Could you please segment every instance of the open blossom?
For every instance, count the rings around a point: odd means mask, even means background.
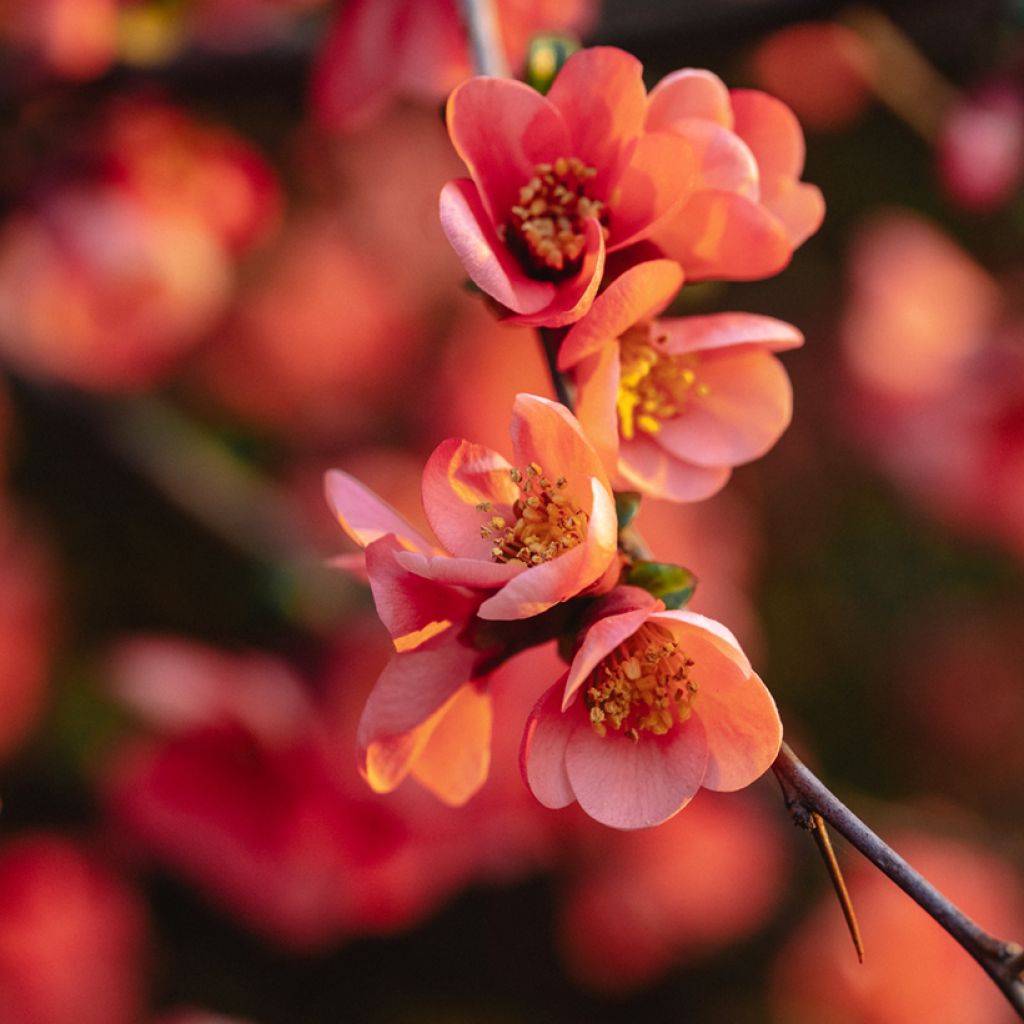
[[[393,561],[418,577],[441,584],[488,592],[477,612],[482,619],[508,620],[532,617],[595,586],[615,566],[617,551],[617,523],[613,497],[602,463],[572,415],[557,402],[521,393],[515,400],[511,424],[514,464],[490,448],[452,437],[437,447],[428,461],[423,475],[423,502],[426,516],[441,546],[428,542],[349,475],[337,470],[327,475],[327,495],[345,531],[364,546],[391,533],[399,538]],[[382,586],[373,589],[382,617]],[[371,586],[375,580],[367,548],[367,565]]]
[[[773,699],[726,627],[697,613],[666,609],[662,603],[636,588],[622,587],[607,598],[600,617],[584,633],[568,672],[540,698],[528,721],[520,754],[524,777],[531,791],[545,807],[560,808],[577,801],[587,814],[610,827],[629,829],[658,825],[679,811],[702,788],[728,792],[748,786],[770,766],[781,744],[781,724]]]
[[[675,216],[659,223],[650,240],[667,256],[682,264],[688,279],[756,279],[776,273],[788,263],[794,250],[821,225],[825,204],[817,187],[800,181],[806,148],[798,120],[784,103],[757,90],[729,90],[716,75],[702,69],[682,69],[664,78],[650,93],[645,122],[645,131],[676,134],[687,142],[694,156],[695,175],[690,196]]]
[[[803,337],[793,326],[772,318],[739,312],[661,319],[656,315],[669,304],[683,279],[678,265],[665,259],[636,265],[617,278],[595,301],[589,313],[569,330],[559,353],[559,368],[573,371],[578,391],[577,415],[610,470],[625,487],[678,502],[705,499],[725,485],[733,467],[761,456],[773,445],[791,420],[792,398],[789,379],[773,352],[802,345]]]
[[[447,123],[452,141],[472,177],[449,182],[442,191],[440,209],[443,229],[476,285],[509,311],[509,319],[529,325],[562,326],[582,317],[592,302],[602,279],[606,254],[649,237],[656,226],[680,207],[690,192],[693,162],[690,145],[677,133],[644,129],[647,100],[639,61],[614,47],[579,51],[564,64],[546,97],[520,82],[476,77],[458,87],[448,100]]]

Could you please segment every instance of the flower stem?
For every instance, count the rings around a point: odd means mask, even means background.
[[[1024,1021],[1024,979],[1020,976],[1024,962],[1024,949],[1016,942],[1005,942],[989,935],[905,861],[838,799],[796,756],[784,742],[772,767],[781,786],[786,804],[796,824],[808,830],[812,829],[815,815],[819,815],[940,924],[986,971],[1003,993],[1020,1018]]]
[[[474,66],[479,74],[498,78],[509,77],[509,70],[502,45],[500,28],[494,0],[460,0],[460,5],[470,44]]]

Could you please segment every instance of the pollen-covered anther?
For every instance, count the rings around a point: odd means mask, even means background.
[[[588,515],[567,493],[567,480],[560,476],[552,483],[538,463],[532,463],[522,470],[514,468],[509,471],[510,478],[519,488],[520,495],[511,508],[511,521],[500,515],[493,515],[481,528],[481,536],[492,542],[491,557],[496,562],[520,561],[528,565],[537,565],[550,560],[581,543],[586,538]]]
[[[583,698],[592,726],[599,735],[606,736],[610,728],[637,743],[645,732],[661,737],[689,717],[698,686],[688,673],[694,662],[681,651],[669,631],[656,623],[648,622],[605,657],[595,669],[583,691]]]
[[[658,433],[664,421],[681,415],[694,397],[706,397],[710,392],[709,386],[698,379],[700,360],[696,354],[672,355],[664,351],[665,336],[654,336],[651,324],[641,324],[632,328],[620,337],[620,380],[617,401],[620,431],[624,439],[632,439],[638,430],[651,434]]]
[[[583,227],[584,219],[598,218],[606,239],[608,212],[605,203],[586,194],[587,185],[596,175],[596,169],[585,165],[578,157],[560,157],[552,163],[537,164],[530,182],[520,188],[517,203],[512,208],[502,234],[509,245],[520,257],[530,275],[544,280],[559,281],[576,273],[581,266],[586,242]]]

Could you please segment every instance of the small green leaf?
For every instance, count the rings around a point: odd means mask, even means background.
[[[673,564],[648,561],[636,561],[629,568],[625,577],[625,583],[642,588],[663,601],[668,609],[677,609],[683,607],[692,597],[697,585],[697,578],[687,569]]]
[[[642,495],[634,491],[615,492],[615,501],[619,531],[626,529],[632,521],[639,510]]]
[[[580,48],[580,42],[573,37],[557,35],[537,36],[531,41],[528,53],[525,76],[525,82],[542,94],[547,94],[557,74],[568,58]]]

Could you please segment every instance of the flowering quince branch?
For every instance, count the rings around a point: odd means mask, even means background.
[[[460,0],[460,6],[469,39],[474,65],[482,75],[501,78],[507,77],[509,73],[507,64],[501,44],[501,34],[495,8],[495,0]]]
[[[935,919],[987,972],[1020,1016],[1024,1020],[1024,949],[1017,942],[1005,942],[989,935],[924,878],[882,840],[851,811],[799,760],[787,744],[783,743],[772,768],[781,786],[787,806],[798,826],[811,829],[813,816],[819,815],[841,834],[869,860]]]

